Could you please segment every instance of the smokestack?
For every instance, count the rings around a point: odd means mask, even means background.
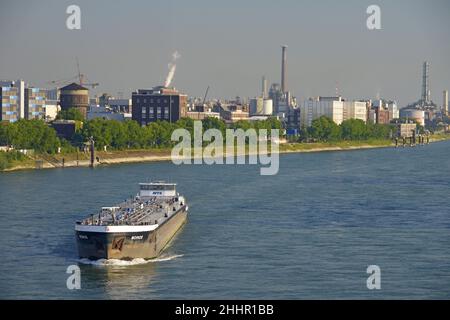
[[[449,104],[448,90],[444,90],[443,95],[443,112],[445,115],[449,115],[449,107],[448,102]]]
[[[422,104],[426,104],[430,102],[431,100],[431,94],[429,86],[429,64],[426,60],[423,64],[423,71],[422,90],[422,94],[421,101],[422,99]]]
[[[265,99],[267,98],[267,81],[264,75],[262,78],[262,98]]]
[[[286,50],[287,52],[287,47],[288,46],[284,45],[282,47],[282,62],[281,81],[281,89],[283,93],[287,92],[287,83],[286,78],[287,74],[287,55]]]

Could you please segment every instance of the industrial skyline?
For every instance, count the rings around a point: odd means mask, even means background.
[[[77,2],[82,11],[82,30],[66,30],[65,25],[67,1],[44,0],[38,3],[30,3],[23,1],[3,1],[0,5],[0,36],[7,45],[0,48],[0,79],[22,78],[39,87],[49,87],[52,80],[66,78],[77,73],[75,59],[79,59],[83,72],[101,85],[91,92],[98,94],[106,92],[116,95],[120,92],[130,93],[135,89],[164,83],[172,53],[176,50],[181,54],[173,82],[174,86],[194,96],[202,96],[206,87],[211,86],[210,96],[220,98],[259,96],[261,75],[265,75],[268,84],[279,83],[300,100],[324,94],[333,95],[338,84],[340,94],[350,99],[382,97],[395,98],[401,107],[419,99],[422,71],[418,66],[427,60],[432,66],[431,97],[432,101],[441,101],[442,92],[450,86],[450,44],[443,40],[450,26],[447,15],[450,5],[447,1],[379,1],[382,12],[382,30],[369,31],[366,27],[366,8],[372,2],[349,0],[338,4],[333,1],[305,1],[259,2],[249,1],[243,4],[234,0],[225,2],[208,2],[197,0],[186,3],[176,0],[160,3],[134,1],[132,6],[124,3],[111,4],[105,1],[88,2],[83,0]],[[289,45],[288,70],[280,80],[279,45]]]

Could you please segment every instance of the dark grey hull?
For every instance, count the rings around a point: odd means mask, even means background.
[[[101,232],[75,231],[79,257],[93,260],[104,259],[122,259],[129,260],[137,258],[151,259],[158,257],[170,241],[187,220],[187,212],[185,207],[184,207],[174,214],[156,229],[151,231],[125,232],[111,233]]]

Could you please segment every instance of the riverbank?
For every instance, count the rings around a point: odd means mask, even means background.
[[[298,153],[321,152],[344,151],[367,149],[395,147],[391,140],[370,140],[368,141],[348,141],[328,142],[306,143],[287,143],[279,145],[279,153]],[[0,172],[5,172],[23,170],[60,168],[65,167],[88,167],[90,163],[89,153],[68,153],[70,154],[46,155],[42,155],[18,161],[14,161],[11,165]],[[107,151],[100,151],[96,152],[96,165],[106,165],[128,163],[150,162],[163,161],[171,161],[171,149],[166,149],[123,150]],[[429,142],[437,142],[445,140],[450,140],[450,134],[433,135]]]

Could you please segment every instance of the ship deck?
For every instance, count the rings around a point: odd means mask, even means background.
[[[86,226],[120,226],[124,225],[135,226],[161,224],[174,213],[181,209],[185,205],[183,197],[137,197],[132,199],[129,199],[112,207],[106,207],[77,223],[78,224]]]

